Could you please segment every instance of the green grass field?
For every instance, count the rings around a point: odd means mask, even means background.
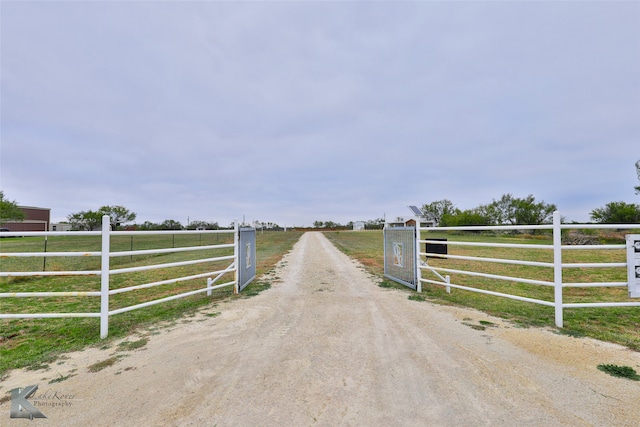
[[[106,342],[99,339],[99,318],[62,318],[58,319],[0,319],[0,378],[7,370],[24,367],[39,367],[52,362],[59,354]],[[214,307],[220,301],[254,295],[271,285],[255,281],[246,288],[241,295],[234,296],[232,286],[216,290],[210,298],[204,293],[112,316],[109,321],[109,340],[120,338],[137,330]],[[79,313],[100,312],[100,297],[0,298],[0,313],[43,313],[66,312]],[[44,277],[18,277],[0,278],[0,293],[23,292],[100,291],[100,278],[89,276],[48,276]],[[111,251],[124,251],[163,248],[212,245],[232,242],[232,234],[207,234],[175,235],[170,234],[159,236],[111,236]],[[60,252],[70,251],[79,252],[100,251],[99,236],[51,236],[46,241],[40,237],[0,239],[0,252],[45,252]],[[32,257],[28,258],[1,258],[0,271],[75,271],[98,270],[100,265],[99,257],[57,257],[53,258]],[[231,262],[225,261],[110,276],[112,289],[223,269]],[[256,236],[257,275],[268,272],[301,236],[300,232],[258,232]],[[206,287],[206,278],[178,283],[113,295],[110,299],[110,310]],[[233,254],[232,249],[216,249],[204,251],[118,257],[111,259],[111,268],[115,269],[143,265],[168,263],[197,258],[207,258]],[[228,274],[219,283],[232,280],[232,275]]]
[[[564,328],[558,332],[577,336],[587,336],[623,345],[640,352],[640,307],[608,308],[564,308]],[[471,307],[511,321],[520,326],[554,326],[554,308],[456,289],[447,294],[443,286],[423,284],[423,294],[427,300],[437,303]],[[380,277],[382,286],[395,287],[413,293],[410,289],[383,278],[383,240],[381,231],[356,232],[343,231],[324,233],[334,244],[348,255],[361,261],[370,272]],[[553,270],[549,268],[474,262],[455,260],[429,259],[429,265],[462,270],[480,271],[485,273],[553,281]],[[549,301],[553,301],[553,287],[530,285],[498,280],[459,275],[451,275],[451,283]],[[449,254],[471,256],[553,262],[553,252],[549,250],[454,246],[450,245]],[[565,303],[578,302],[639,301],[628,298],[628,289],[624,288],[568,288],[564,290],[563,299]],[[531,244],[551,244],[551,236],[506,236],[431,233],[423,234],[422,238],[444,238],[455,241]],[[626,270],[622,268],[605,268],[595,269],[565,269],[563,276],[565,282],[627,281]],[[563,251],[563,263],[592,262],[623,262],[627,259],[623,250]],[[423,278],[436,279],[435,275],[423,270]]]

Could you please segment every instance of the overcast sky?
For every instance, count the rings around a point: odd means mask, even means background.
[[[590,211],[612,201],[640,202],[633,189],[639,183],[634,164],[640,157],[640,1],[452,2],[317,2],[13,1],[1,1],[1,108],[0,187],[8,198],[22,205],[52,208],[52,221],[64,220],[70,213],[121,204],[137,214],[137,222],[205,220],[227,225],[237,217],[291,226],[329,220],[342,223],[411,214],[407,207],[445,199],[466,210],[510,194],[555,204],[568,220],[588,221]]]

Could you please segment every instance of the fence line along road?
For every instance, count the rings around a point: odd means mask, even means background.
[[[210,295],[213,290],[233,285],[235,294],[239,292],[255,278],[255,229],[238,227],[236,220],[233,230],[139,231],[111,231],[109,216],[105,215],[102,219],[101,231],[53,232],[6,232],[2,236],[13,237],[45,237],[45,242],[48,237],[59,236],[86,237],[90,236],[100,238],[101,251],[35,252],[10,252],[0,253],[2,259],[37,257],[51,258],[60,257],[100,257],[100,270],[32,271],[0,271],[0,277],[76,276],[100,276],[100,291],[20,292],[10,292],[0,293],[0,298],[90,297],[100,297],[100,312],[0,313],[0,319],[41,318],[100,318],[100,336],[105,339],[108,335],[109,316],[118,314],[205,292]],[[224,234],[233,236],[233,243],[210,245],[123,251],[111,251],[111,236],[195,235],[195,234]],[[226,267],[199,274],[176,277],[166,280],[138,284],[118,289],[111,289],[110,282],[113,275],[227,261]],[[202,279],[206,286],[186,292],[113,310],[109,309],[110,296],[123,293],[196,279]],[[202,257],[189,260],[116,269],[111,268],[110,263],[112,258],[141,255],[167,254],[185,252],[220,251],[233,249],[233,254],[213,257]],[[234,279],[223,283],[217,282],[227,274],[234,274]]]
[[[556,326],[563,327],[563,312],[564,308],[621,307],[640,307],[640,301],[632,301],[631,298],[640,298],[640,234],[627,234],[626,244],[615,244],[597,245],[590,244],[568,245],[562,243],[562,232],[568,230],[640,230],[640,224],[562,224],[560,213],[556,211],[553,215],[553,223],[537,225],[430,227],[421,227],[419,216],[415,218],[417,224],[415,228],[385,228],[385,233],[405,233],[415,240],[415,244],[409,245],[399,237],[385,238],[385,275],[393,280],[411,287],[421,293],[423,283],[444,286],[449,293],[452,288],[554,307]],[[428,238],[429,233],[439,231],[443,232],[462,231],[476,232],[495,231],[521,231],[528,230],[535,231],[550,230],[552,234],[552,244],[526,244],[432,240]],[[445,260],[471,261],[479,263],[509,264],[551,269],[553,275],[552,281],[533,278],[488,273],[467,268],[451,268],[429,265],[428,258],[437,258]],[[421,249],[421,245],[437,245],[446,247],[499,248],[537,250],[552,252],[553,262],[548,262],[477,256],[464,256],[448,254],[448,249],[437,253]],[[470,285],[452,283],[451,274],[496,280],[522,283],[553,288],[553,299],[548,300],[483,289]],[[600,301],[563,303],[564,288],[604,288],[606,287],[629,287],[628,299],[617,301]],[[596,280],[576,282],[564,281],[563,272],[571,269],[584,269],[587,277],[593,274],[593,270],[616,269],[625,270],[626,281],[614,280],[606,281]],[[626,262],[604,262],[594,259],[590,262],[563,262],[563,253],[567,251],[618,251],[622,254],[626,253]],[[411,247],[411,252],[395,258],[389,257],[391,244],[394,252],[403,253],[400,248]],[[405,261],[411,256],[415,258],[415,263]],[[429,278],[427,274],[435,276]]]

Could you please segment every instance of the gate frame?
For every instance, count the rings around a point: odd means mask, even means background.
[[[240,292],[254,280],[256,276],[256,229],[252,227],[239,227],[236,237],[238,239],[237,244],[236,272],[236,284],[234,290],[236,294]],[[247,279],[246,275],[250,276]]]
[[[384,277],[417,291],[417,292],[421,292],[421,283],[419,280],[419,269],[416,261],[419,261],[419,253],[417,245],[416,228],[412,226],[404,227],[389,227],[385,226],[383,230],[384,272]],[[401,231],[412,232],[411,238],[406,240],[411,241],[412,247],[412,253],[403,254],[403,258],[412,260],[413,266],[413,277],[414,283],[408,282],[400,278],[391,275],[387,267],[387,231]]]

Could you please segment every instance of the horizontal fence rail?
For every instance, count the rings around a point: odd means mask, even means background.
[[[568,230],[640,230],[640,224],[562,224],[559,212],[554,212],[552,224],[534,225],[437,227],[421,227],[420,218],[416,218],[416,245],[417,273],[418,291],[422,291],[422,284],[443,285],[449,293],[452,288],[554,307],[556,327],[563,327],[563,309],[568,308],[605,307],[640,307],[640,301],[631,301],[631,270],[638,267],[630,265],[630,261],[622,262],[605,262],[594,259],[583,262],[563,262],[563,253],[574,251],[615,251],[620,254],[629,249],[626,244],[578,244],[574,245],[562,244],[562,232]],[[430,232],[446,232],[457,231],[476,232],[499,231],[511,232],[525,230],[550,230],[552,235],[552,244],[526,244],[454,241],[447,239],[436,239],[422,238],[423,232],[427,237]],[[458,277],[471,277],[519,283],[553,288],[553,298],[548,300],[483,289],[472,285],[451,283],[451,275]],[[508,249],[510,254],[523,249],[550,253],[548,261],[502,258],[491,256],[449,254],[447,250],[442,253],[427,252],[424,248],[428,245],[443,245],[447,248],[464,247],[479,251],[483,248]],[[626,301],[590,302],[563,302],[564,289],[586,288],[625,287],[630,286],[629,297]],[[549,280],[481,272],[477,266],[485,263],[529,267],[539,269],[540,274],[546,270]],[[629,279],[625,281],[618,280],[606,281],[598,280],[582,282],[574,282],[564,279],[564,273],[576,270],[587,276],[593,271],[601,271],[605,269],[620,272],[624,269],[629,271]],[[462,268],[451,268],[446,266],[447,261],[467,262]],[[437,267],[429,264],[429,259],[441,260]],[[426,277],[427,273],[437,276],[432,278]]]
[[[14,277],[91,276],[99,278],[99,290],[76,291],[68,291],[0,292],[0,299],[11,298],[100,297],[100,312],[12,313],[0,312],[0,319],[71,318],[100,318],[100,338],[107,337],[110,316],[206,292],[210,296],[213,290],[234,286],[234,293],[239,292],[238,281],[239,249],[238,237],[239,229],[237,225],[231,230],[160,231],[110,231],[110,216],[103,216],[101,231],[77,232],[5,232],[2,237],[45,237],[45,252],[0,252],[0,259],[6,260],[38,257],[43,259],[44,267],[47,259],[64,258],[75,258],[82,260],[99,258],[100,267],[83,270],[29,271],[0,271],[0,277]],[[207,286],[185,292],[153,300],[114,309],[109,309],[110,297],[119,294],[189,281],[203,279]],[[121,287],[111,288],[111,278],[115,275],[119,275],[199,265],[227,265],[210,271]],[[193,246],[133,250],[133,238],[160,236],[173,236],[171,243],[175,245],[175,235],[181,236],[198,235],[226,235],[226,242]],[[46,251],[46,242],[49,237],[79,237],[94,238],[101,246],[101,251]],[[168,262],[152,263],[130,267],[114,268],[111,264],[112,260],[127,257],[148,257],[172,254],[182,254],[193,259]],[[130,250],[112,250],[113,239],[119,238],[130,235]],[[233,280],[228,280],[224,283],[217,282],[229,275],[233,275]],[[217,256],[211,256],[211,251],[221,253]],[[197,257],[198,252],[205,256]],[[251,280],[245,280],[244,286]]]

